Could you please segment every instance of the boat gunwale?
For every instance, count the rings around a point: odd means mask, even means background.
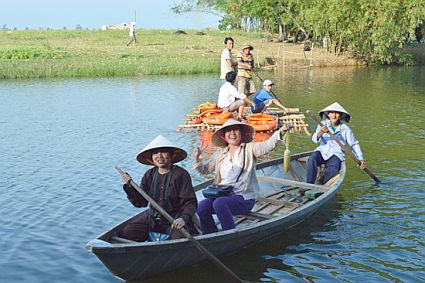
[[[325,202],[335,194],[343,181],[344,180],[346,171],[345,162],[342,162],[340,173],[341,175],[335,183],[328,187],[329,190],[315,199],[281,215],[255,223],[241,227],[237,227],[233,229],[218,232],[205,235],[198,235],[194,236],[195,239],[205,243],[210,239],[213,239],[217,241],[228,236],[231,234],[239,234],[246,233],[261,226],[266,226],[276,222],[282,221],[283,219],[288,218],[292,215],[316,205],[319,203]],[[115,243],[104,241],[104,242],[110,244],[106,246],[98,246],[88,243],[86,248],[91,252],[95,254],[97,253],[102,254],[102,253],[119,252],[120,249],[137,252],[142,249],[147,251],[151,249],[157,249],[158,246],[169,249],[180,249],[182,245],[189,244],[188,239],[183,238],[173,240],[154,242]],[[275,165],[283,162],[283,157],[278,158],[259,163],[257,164],[256,169],[257,170]],[[103,241],[100,238],[105,236],[139,215],[145,210],[122,222],[95,238],[95,240]],[[193,187],[197,192],[214,181],[213,179],[209,179]],[[291,155],[291,161],[296,160],[302,157],[309,156],[312,152],[304,152],[302,153]],[[296,223],[285,229],[285,230],[297,224]],[[318,185],[318,186],[325,187],[325,186]]]

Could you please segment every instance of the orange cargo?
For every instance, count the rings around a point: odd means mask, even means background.
[[[252,126],[257,132],[266,131],[271,131],[276,129],[278,125],[278,120],[274,116],[266,114],[259,113],[257,114],[253,114],[249,116],[246,123]]]

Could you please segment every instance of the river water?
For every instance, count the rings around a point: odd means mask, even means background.
[[[127,201],[114,166],[119,165],[132,174],[137,182],[147,168],[137,163],[134,156],[158,134],[163,134],[190,153],[199,142],[199,132],[176,132],[177,127],[194,106],[208,100],[215,102],[220,83],[216,76],[207,76],[0,81],[0,185],[2,194],[0,198],[0,282],[120,282],[95,257],[84,249],[85,243],[139,211]],[[236,273],[246,280],[257,282],[425,282],[425,204],[424,200],[425,184],[425,67],[407,68],[360,68],[293,69],[278,73],[262,72],[260,77],[271,79],[275,84],[274,91],[287,106],[315,112],[338,100],[353,116],[350,125],[360,142],[369,168],[385,183],[377,185],[349,160],[347,176],[339,193],[327,206],[295,228],[221,259]],[[221,282],[225,279],[212,264],[206,263],[192,269],[162,276],[148,282]],[[315,149],[307,135],[292,135],[291,149],[293,153]],[[193,161],[189,158],[180,164],[190,170],[195,184],[205,179],[191,170]],[[308,118],[310,132],[316,125]],[[273,155],[278,156],[284,151],[281,147]]]

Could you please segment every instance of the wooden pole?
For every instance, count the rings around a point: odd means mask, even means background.
[[[253,72],[261,82],[262,85],[264,81],[263,80],[258,74],[257,72],[253,71]],[[279,102],[280,103],[283,105],[283,104],[278,97],[274,94],[272,90],[271,89],[271,93]]]
[[[333,140],[335,140],[338,144],[345,152],[348,155],[355,161],[357,165],[360,165],[361,163],[355,156],[350,149],[347,148],[334,134],[329,131],[326,133],[329,134]],[[376,177],[368,168],[361,169],[364,171],[377,183],[381,183],[381,180]],[[306,113],[310,115],[321,127],[324,126],[319,119],[310,112],[310,110],[307,110]]]
[[[225,265],[216,257],[211,253],[201,244],[196,240],[194,238],[185,228],[181,228],[179,231],[197,248],[206,256],[234,282],[244,282],[231,270]],[[131,186],[138,192],[162,215],[172,224],[175,220],[153,199],[145,192],[132,180],[130,181]],[[115,168],[122,177],[125,173],[120,167],[116,166]]]

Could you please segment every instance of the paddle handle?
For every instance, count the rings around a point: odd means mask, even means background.
[[[271,94],[279,101],[279,103],[283,105],[282,101],[274,94],[272,90],[270,90]],[[258,78],[262,83],[264,82],[262,78],[258,75],[258,73],[254,71],[252,71]]]
[[[201,244],[195,239],[193,237],[185,228],[181,228],[179,231],[192,243],[205,255],[219,268],[235,282],[244,282],[231,270]],[[138,192],[162,215],[171,223],[175,222],[174,221],[173,217],[166,211],[152,198],[144,191],[132,180],[130,180],[131,186]],[[120,167],[116,166],[115,168],[122,177],[125,173]]]
[[[345,146],[334,134],[329,131],[326,133],[329,134],[334,141],[336,141],[339,146],[343,149],[345,153],[351,157],[356,163],[358,165],[362,164],[361,163],[352,152],[352,151]],[[365,171],[376,183],[381,183],[381,180],[376,177],[367,167],[361,170]],[[315,120],[322,128],[324,126],[320,120],[314,115],[312,114],[310,110],[307,110],[306,113],[310,115],[314,121]]]

